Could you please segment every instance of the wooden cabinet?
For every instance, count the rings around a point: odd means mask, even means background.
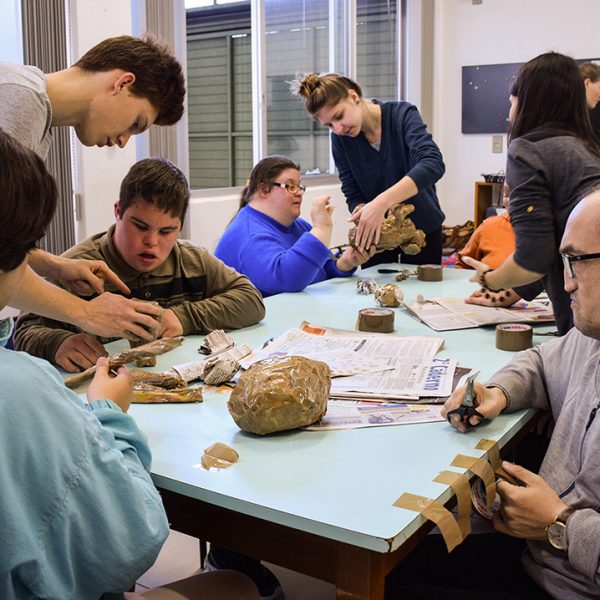
[[[476,229],[480,225],[484,218],[486,210],[491,206],[502,208],[503,192],[503,183],[491,183],[476,181],[474,193],[474,225]]]

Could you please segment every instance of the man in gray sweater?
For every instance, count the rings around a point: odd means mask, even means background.
[[[600,597],[600,471],[597,452],[600,445],[600,417],[596,414],[600,408],[600,312],[597,300],[600,294],[600,190],[589,194],[570,214],[560,247],[564,265],[565,289],[570,296],[575,327],[565,336],[520,353],[484,385],[475,384],[477,410],[488,420],[505,411],[509,412],[532,407],[551,411],[556,424],[549,446],[538,474],[508,462],[503,463],[505,470],[523,485],[516,486],[504,481],[497,484],[502,507],[494,516],[493,524],[498,533],[467,538],[462,546],[478,548],[478,556],[466,571],[470,574],[477,571],[476,583],[471,586],[459,575],[454,553],[448,556],[439,567],[440,572],[454,573],[456,577],[436,578],[438,564],[429,560],[431,574],[426,585],[411,585],[417,581],[398,578],[404,598],[535,598],[586,599]],[[520,565],[514,561],[519,552],[499,552],[498,548],[514,538],[526,539]],[[454,393],[444,406],[443,415],[460,406],[464,396],[463,388]],[[453,414],[450,423],[464,433],[470,429]],[[468,559],[464,549],[458,548],[464,574]],[[471,424],[476,425],[480,418],[473,416]],[[475,429],[472,435],[481,436]]]

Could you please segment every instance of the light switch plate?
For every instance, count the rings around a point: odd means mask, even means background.
[[[501,135],[493,135],[492,138],[492,153],[502,153],[503,149],[503,136]]]

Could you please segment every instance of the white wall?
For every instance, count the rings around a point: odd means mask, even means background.
[[[129,169],[136,161],[136,144],[131,140],[123,150],[116,147],[109,148],[85,147],[76,140],[75,151],[77,164],[76,171],[76,191],[80,194],[81,202],[80,218],[76,223],[76,236],[78,241],[105,229],[114,222],[112,206],[117,199],[121,181]],[[109,37],[127,34],[131,36],[133,29],[131,3],[123,0],[81,1],[71,0],[72,52],[73,61],[77,59],[93,46]]]
[[[189,232],[188,238],[196,245],[204,247],[212,252],[226,227],[238,210],[239,200],[239,191],[235,193],[225,193],[209,198],[192,195],[188,216]],[[308,188],[303,200],[301,216],[310,222],[310,212],[312,200],[318,195],[327,194],[332,197],[332,202],[335,206],[334,217],[334,227],[330,247],[346,244],[348,232],[350,225],[347,221],[350,215],[339,185],[312,186]]]
[[[600,2],[596,0],[571,0],[567,2],[540,0],[483,0],[482,5],[473,5],[471,0],[435,0],[434,95],[434,136],[443,153],[446,165],[446,174],[438,186],[438,194],[450,225],[473,218],[473,182],[480,178],[481,172],[494,172],[505,168],[506,156],[506,135],[503,154],[492,154],[492,134],[461,135],[461,67],[470,65],[524,62],[546,51],[555,50],[577,58],[600,56]]]

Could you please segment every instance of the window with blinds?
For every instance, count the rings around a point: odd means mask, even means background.
[[[189,157],[191,187],[196,189],[244,185],[253,165],[252,145],[251,47],[250,42],[251,15],[249,3],[239,2],[234,6],[215,6],[187,11]],[[329,132],[307,115],[300,101],[289,93],[289,83],[298,73],[327,71],[329,63],[329,0],[265,0],[267,135],[268,154],[282,154],[301,164],[303,172],[325,173],[329,171]],[[394,99],[397,87],[396,72],[396,0],[357,0],[357,75],[365,96],[383,100]]]
[[[223,7],[187,11],[187,67],[190,186],[196,189],[243,185],[253,165],[252,152],[251,52],[250,41],[250,3],[245,6]]]

